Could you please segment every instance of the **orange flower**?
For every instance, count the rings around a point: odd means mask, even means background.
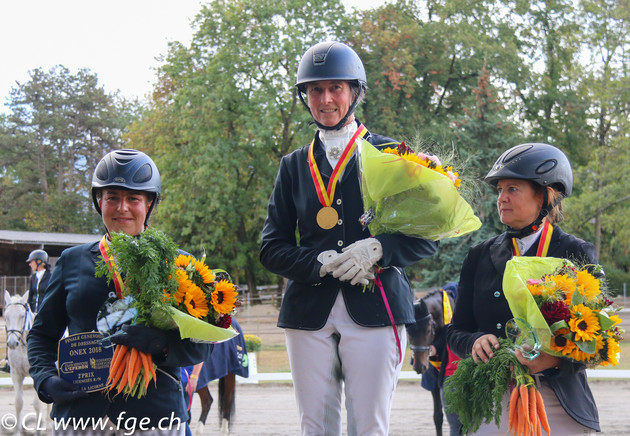
[[[210,269],[203,261],[195,260],[194,266],[196,272],[200,277],[204,284],[211,284],[215,280],[215,276]]]
[[[187,309],[188,313],[192,316],[196,318],[203,318],[208,314],[209,310],[206,299],[205,294],[198,286],[192,283],[187,289],[186,294],[183,301]]]
[[[223,314],[228,314],[234,309],[238,294],[235,285],[226,280],[221,280],[216,285],[211,297],[211,303],[216,312]]]
[[[571,318],[569,321],[569,327],[575,334],[576,340],[590,341],[595,337],[600,329],[600,323],[595,313],[589,308],[581,304],[571,307]]]
[[[585,297],[588,302],[594,299],[601,293],[599,280],[597,279],[586,270],[576,272],[577,277],[578,291]]]

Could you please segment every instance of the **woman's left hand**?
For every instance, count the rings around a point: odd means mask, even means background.
[[[517,349],[516,352],[516,356],[520,363],[528,368],[532,374],[537,373],[550,368],[556,368],[560,366],[560,358],[556,356],[551,355],[543,351],[541,351],[539,356],[532,360],[529,360],[522,355],[521,351]]]

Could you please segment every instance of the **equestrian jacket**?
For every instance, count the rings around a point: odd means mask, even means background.
[[[29,281],[29,294],[28,303],[32,313],[36,313],[39,309],[42,300],[51,276],[50,272],[47,268],[38,283],[36,272],[32,274]]]
[[[470,354],[475,340],[485,334],[491,333],[498,337],[506,338],[505,323],[513,317],[502,288],[503,277],[506,264],[512,257],[512,240],[503,233],[470,248],[462,267],[459,285],[459,291],[452,322],[447,329],[448,344],[455,353],[462,358]],[[559,369],[547,369],[543,374],[565,410],[575,421],[585,426],[599,431],[599,422],[598,413],[593,396],[587,383],[585,365],[563,358]],[[548,250],[548,257],[566,258],[579,263],[597,263],[597,256],[593,245],[565,232],[555,226]],[[524,256],[536,256],[537,244],[535,243]]]
[[[45,402],[51,402],[41,391],[42,382],[57,373],[56,366],[58,342],[67,326],[68,334],[96,331],[97,314],[107,299],[116,295],[113,284],[108,284],[105,278],[95,278],[95,264],[102,259],[99,249],[99,242],[74,247],[64,250],[53,271],[50,283],[28,338],[28,356],[31,367],[30,372],[40,399]],[[157,386],[151,383],[145,396],[139,399],[120,395],[108,397],[104,391],[90,393],[87,398],[64,404],[54,404],[51,416],[55,418],[82,417],[108,417],[114,422],[121,416],[140,419],[146,416],[152,421],[150,425],[157,426],[159,420],[165,417],[179,417],[184,424],[188,418],[180,377],[180,367],[196,364],[207,359],[211,351],[211,345],[194,343],[187,339],[180,339],[178,329],[166,331],[168,342],[168,354],[160,361],[154,361],[157,365]]]
[[[316,223],[316,216],[322,205],[318,198],[308,161],[309,145],[282,157],[274,188],[269,201],[268,214],[262,233],[260,261],[269,271],[287,278],[288,282],[282,302],[278,323],[278,327],[308,330],[318,330],[324,326],[338,293],[342,292],[348,313],[357,324],[369,327],[377,327],[391,325],[385,304],[378,288],[374,287],[364,290],[362,286],[354,286],[328,275],[320,277],[321,264],[316,258],[322,251],[333,250],[339,251],[358,240],[370,237],[370,230],[362,228],[359,218],[364,213],[356,157],[352,157],[338,182],[332,204],[338,215],[337,225],[327,231]],[[419,238],[396,234],[374,235],[382,243],[383,255],[377,264],[385,269],[379,274],[396,324],[414,323],[413,300],[410,285],[403,268],[432,255],[436,252],[439,243]],[[325,155],[318,133],[315,138],[314,157],[326,187],[333,171]],[[398,146],[398,142],[384,136],[368,133],[363,139],[380,149],[390,146]]]

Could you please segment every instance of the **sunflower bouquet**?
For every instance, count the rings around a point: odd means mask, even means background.
[[[173,294],[166,292],[163,297],[172,305],[168,308],[171,316],[180,329],[180,335],[202,341],[219,342],[230,338],[236,334],[235,330],[230,329],[232,322],[232,315],[240,304],[237,286],[230,281],[230,275],[224,270],[211,270],[205,263],[205,256],[200,261],[189,255],[179,254],[175,260],[175,274],[178,284],[177,291]]]
[[[110,242],[105,239],[101,242],[102,261],[97,265],[95,275],[114,283],[119,299],[116,304],[106,302],[106,307],[118,307],[123,302],[125,316],[115,318],[129,322],[167,330],[177,328],[182,339],[188,338],[194,341],[214,343],[226,341],[239,333],[231,327],[232,316],[239,304],[237,287],[231,282],[228,273],[222,270],[212,270],[205,264],[205,258],[198,260],[191,256],[179,253],[174,242],[163,233],[150,228],[136,237],[121,233],[113,234]],[[145,395],[150,382],[155,380],[155,367],[151,355],[117,344],[110,366],[110,376],[108,380],[108,390],[140,398]],[[120,324],[107,324],[107,334],[114,334],[121,328]],[[105,311],[106,319],[116,314]]]
[[[581,362],[592,368],[598,366],[616,366],[619,362],[620,348],[619,343],[623,338],[624,331],[619,327],[622,321],[617,313],[620,309],[607,296],[606,286],[600,265],[578,266],[566,259],[534,257],[514,257],[506,266],[503,288],[514,317],[527,321],[540,337],[542,349],[547,353]]]
[[[461,179],[451,166],[444,166],[436,156],[415,152],[404,143],[380,151],[363,140],[359,148],[360,158],[360,180],[365,212],[360,220],[364,226],[368,226],[372,234],[387,233],[399,233],[435,240],[460,236],[476,230],[481,226],[481,222],[474,214],[473,210],[460,193]]]

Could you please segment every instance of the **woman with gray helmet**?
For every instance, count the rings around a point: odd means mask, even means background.
[[[29,280],[29,294],[28,303],[31,311],[34,315],[38,312],[40,304],[46,289],[51,275],[49,268],[49,257],[46,251],[40,249],[31,251],[26,261],[31,269],[32,274]]]
[[[207,360],[212,346],[181,339],[177,330],[162,330],[140,325],[123,326],[125,333],[113,341],[152,355],[153,361],[158,365],[156,383],[149,384],[147,394],[141,398],[107,395],[104,390],[86,393],[59,376],[56,367],[58,343],[66,329],[70,335],[97,330],[97,314],[107,300],[120,298],[114,284],[95,276],[95,265],[102,259],[101,250],[112,232],[122,232],[135,236],[145,230],[151,212],[159,201],[161,190],[159,171],[150,157],[138,150],[124,149],[108,153],[97,165],[92,180],[92,196],[96,209],[102,217],[106,232],[102,241],[69,248],[63,252],[54,268],[49,286],[28,338],[28,354],[34,386],[41,401],[53,403],[52,416],[57,423],[64,421],[71,427],[53,433],[66,434],[112,435],[111,428],[119,430],[116,434],[131,430],[140,435],[184,435],[188,417],[181,384],[179,367],[191,365]],[[81,418],[88,427],[86,431],[73,427]],[[110,422],[101,429],[100,425],[108,418]]]
[[[487,175],[485,180],[498,189],[497,206],[501,222],[507,226],[505,232],[470,248],[462,267],[459,285],[459,292],[451,324],[448,329],[448,343],[452,350],[462,358],[470,354],[475,362],[486,362],[493,357],[493,351],[499,347],[497,337],[505,337],[505,323],[513,317],[502,289],[503,274],[507,262],[515,255],[566,258],[584,264],[597,264],[597,256],[593,245],[563,231],[557,226],[562,220],[562,199],[571,195],[573,182],[570,163],[562,151],[550,145],[541,143],[527,143],[513,147],[502,154]],[[536,359],[528,360],[517,351],[518,360],[529,368],[543,397],[552,435],[592,434],[600,430],[597,407],[588,385],[584,364],[542,352]],[[475,434],[495,435],[508,433],[508,407],[504,407],[500,429],[494,423],[483,424]]]
[[[322,42],[308,49],[299,63],[296,86],[300,98],[318,128],[312,143],[282,158],[275,185],[269,201],[268,214],[262,233],[260,260],[267,269],[288,279],[277,325],[284,329],[303,435],[342,435],[341,388],[345,388],[348,435],[388,435],[390,408],[406,344],[404,324],[414,322],[412,292],[403,268],[435,253],[438,243],[397,234],[372,235],[358,222],[363,210],[355,153],[356,143],[362,139],[379,148],[398,145],[397,141],[368,131],[355,117],[354,111],[366,92],[366,74],[359,56],[347,45],[337,42]],[[374,279],[376,268],[385,292],[364,288]]]

